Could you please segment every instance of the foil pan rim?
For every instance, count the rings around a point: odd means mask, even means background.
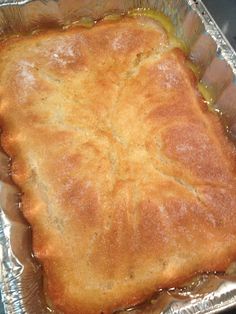
[[[180,302],[173,302],[169,307],[163,314],[185,314],[189,313],[198,314],[214,314],[218,313],[222,311],[231,309],[235,306],[236,302],[236,283],[230,282],[223,282],[217,290],[213,292],[205,295],[207,296],[197,298],[186,302],[186,305],[184,305]],[[221,300],[222,296],[228,295],[232,293],[228,300],[224,301],[223,305]],[[214,303],[216,299],[219,299],[219,303]]]
[[[36,1],[34,0],[1,0],[0,3],[0,7],[9,6],[19,6],[26,5],[31,2]],[[40,0],[41,2],[45,2],[45,3],[51,0]],[[54,0],[52,1],[56,1],[58,0]]]
[[[11,301],[14,306],[14,313],[19,314],[23,313],[23,302],[21,298],[20,299],[18,293],[19,281],[19,277],[23,268],[23,266],[17,259],[13,253],[11,248],[10,239],[11,227],[9,219],[6,216],[1,206],[0,209],[0,255],[1,267],[0,276],[1,286],[0,284],[1,292],[1,298],[3,305],[5,314],[10,313],[8,310],[8,296],[11,292]]]
[[[189,5],[199,16],[204,24],[206,33],[211,35],[218,47],[218,51],[217,52],[219,56],[223,56],[223,57],[228,63],[231,67],[235,76],[236,76],[236,52],[229,41],[224,34],[205,5],[202,0],[187,0],[187,1]]]

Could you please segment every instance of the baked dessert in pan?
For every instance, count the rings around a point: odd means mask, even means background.
[[[1,144],[12,161],[11,171],[13,179],[22,192],[22,210],[33,229],[33,252],[42,264],[44,273],[44,290],[52,308],[63,313],[90,314],[107,313],[142,302],[160,288],[177,287],[196,273],[208,271],[224,271],[236,257],[236,177],[235,148],[226,135],[218,116],[209,110],[197,88],[197,79],[190,69],[185,55],[159,23],[146,17],[124,17],[116,21],[102,20],[90,29],[78,27],[64,31],[58,30],[45,31],[35,35],[12,38],[0,43],[0,123],[2,130]]]

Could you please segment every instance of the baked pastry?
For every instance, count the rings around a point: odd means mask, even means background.
[[[1,43],[0,79],[0,121],[2,128],[2,146],[12,160],[12,178],[22,192],[22,210],[33,229],[33,252],[43,265],[45,293],[55,309],[65,313],[87,314],[110,313],[114,310],[136,304],[146,299],[159,288],[176,287],[196,273],[206,271],[223,271],[236,257],[236,202],[235,149],[228,139],[218,117],[208,109],[198,91],[196,78],[188,67],[184,53],[173,45],[165,30],[155,21],[142,17],[131,18],[125,17],[115,21],[100,21],[91,29],[78,27],[63,31],[45,31],[35,35],[13,38]]]

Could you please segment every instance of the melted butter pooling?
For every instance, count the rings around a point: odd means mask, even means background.
[[[175,28],[169,17],[168,17],[161,12],[155,10],[144,8],[140,8],[129,11],[127,15],[132,17],[143,16],[148,17],[160,23],[161,25],[166,31],[169,37],[170,42],[173,48],[180,48],[186,55],[189,55],[190,50],[186,43],[182,40],[176,36]],[[204,99],[210,111],[215,111],[213,107],[214,101],[215,103],[214,91],[200,80],[200,75],[201,71],[200,67],[196,64],[189,60],[188,59],[187,65],[194,74],[196,78],[199,82],[198,85],[198,89],[200,93]]]

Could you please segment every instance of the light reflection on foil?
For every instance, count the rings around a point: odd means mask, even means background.
[[[0,236],[1,254],[0,258],[1,262],[1,282],[2,300],[4,307],[6,313],[10,313],[9,308],[11,309],[12,313],[23,313],[23,302],[22,298],[20,294],[21,286],[21,280],[20,276],[21,276],[23,270],[23,266],[17,259],[14,255],[12,251],[10,242],[11,228],[11,223],[6,217],[2,210],[0,212]]]

